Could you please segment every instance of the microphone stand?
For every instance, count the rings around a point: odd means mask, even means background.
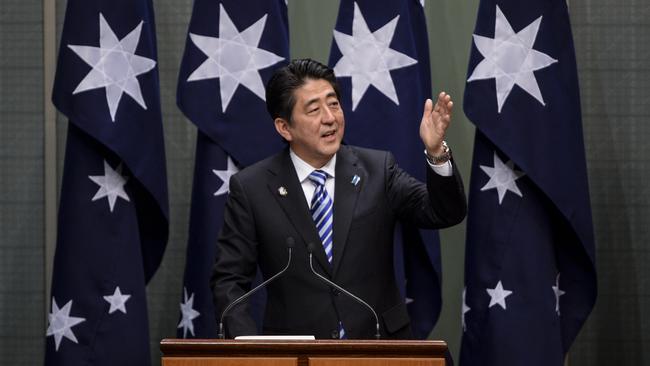
[[[225,339],[224,332],[223,321],[225,316],[232,308],[246,299],[252,295],[282,274],[289,268],[291,262],[292,254],[292,249],[294,245],[294,240],[292,237],[288,237],[286,242],[288,250],[288,258],[286,266],[279,272],[274,275],[251,290],[238,298],[229,304],[224,310],[220,318],[218,329],[218,339]]]
[[[376,323],[376,330],[375,339],[381,339],[379,328],[380,329],[378,317],[374,309],[370,305],[360,298],[341,287],[332,281],[323,276],[314,270],[313,263],[313,243],[309,243],[307,248],[309,253],[309,263],[311,271],[320,279],[336,289],[344,293],[369,309],[372,313],[375,319]]]

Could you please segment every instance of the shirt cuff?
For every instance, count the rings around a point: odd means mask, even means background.
[[[453,170],[451,160],[448,160],[448,161],[439,165],[435,165],[430,163],[427,161],[427,163],[432,170],[439,175],[444,177],[448,177],[453,175]]]

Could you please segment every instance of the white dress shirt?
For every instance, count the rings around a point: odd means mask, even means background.
[[[333,203],[334,202],[335,192],[335,177],[336,153],[322,168],[315,168],[303,160],[290,148],[290,157],[295,169],[306,199],[308,207],[311,207],[311,201],[315,190],[315,186],[308,178],[311,173],[315,170],[321,170],[328,174],[328,177],[325,183],[325,188]],[[439,165],[428,164],[434,172],[442,176],[451,176],[453,172],[451,162],[452,161],[448,161]]]

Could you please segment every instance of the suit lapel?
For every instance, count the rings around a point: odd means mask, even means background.
[[[360,190],[365,181],[366,175],[358,164],[357,157],[351,152],[347,146],[341,146],[337,155],[335,185],[334,210],[334,222],[333,227],[334,231],[333,258],[333,275],[335,276],[339,267],[347,241],[348,234],[354,210]]]
[[[269,169],[271,173],[271,178],[268,184],[270,191],[284,211],[288,218],[302,238],[306,246],[310,242],[315,244],[314,256],[317,261],[325,272],[331,277],[332,271],[314,224],[301,186],[287,148],[284,153],[279,155]]]

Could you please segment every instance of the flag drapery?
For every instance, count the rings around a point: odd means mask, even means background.
[[[150,0],[120,0],[108,1],[68,0],[53,94],[53,103],[69,120],[59,211],[57,244],[54,262],[51,305],[47,330],[45,365],[149,365],[150,357],[145,286],[160,264],[168,236],[168,209],[165,160],[160,104],[156,42],[153,8]]]
[[[588,186],[575,55],[566,1],[562,0],[543,1],[481,0],[469,64],[464,104],[466,115],[477,126],[470,186],[465,273],[466,288],[463,292],[461,365],[563,365],[564,357],[593,306],[596,296],[596,280],[593,231]]]
[[[413,0],[341,0],[329,63],[333,67],[342,91],[342,103],[346,118],[346,142],[355,145],[391,151],[395,156],[398,164],[411,175],[424,182],[427,167],[419,134],[419,128],[425,100],[431,97],[431,82],[428,41],[423,1]],[[407,224],[399,224],[395,234],[395,261],[396,275],[404,295],[412,322],[411,326],[417,338],[426,338],[437,321],[441,308],[441,269],[438,231],[420,230]]]
[[[177,104],[198,130],[189,235],[178,336],[183,337],[215,338],[217,321],[209,281],[214,261],[216,240],[223,220],[223,209],[227,195],[230,176],[240,169],[281,149],[283,144],[266,109],[265,98],[265,85],[275,69],[287,64],[289,55],[289,41],[287,11],[285,0],[249,0],[244,7],[240,1],[232,0],[213,1],[195,0],[178,81]],[[264,298],[257,297],[251,300],[256,320],[261,323],[261,303]]]

